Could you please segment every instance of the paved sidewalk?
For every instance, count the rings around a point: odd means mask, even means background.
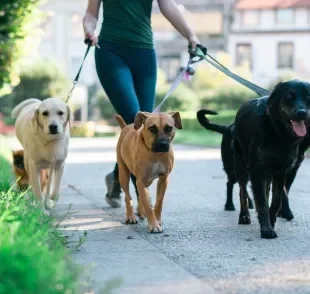
[[[61,228],[68,237],[69,245],[79,248],[73,255],[74,260],[89,270],[88,278],[94,290],[89,289],[84,293],[101,293],[102,289],[111,285],[117,287],[111,292],[102,293],[130,293],[134,294],[143,293],[152,293],[156,294],[167,293],[214,293],[213,289],[206,283],[198,279],[158,250],[155,246],[142,238],[129,226],[113,220],[108,208],[103,201],[105,192],[104,181],[104,175],[109,169],[103,171],[100,180],[97,176],[99,170],[91,164],[96,156],[94,149],[91,153],[85,150],[85,158],[74,156],[74,150],[83,151],[83,140],[74,140],[71,149],[72,153],[69,157],[64,176],[61,196],[56,208],[56,212],[59,216],[65,215],[70,204],[71,212],[63,222]],[[112,156],[108,158],[113,162],[113,146],[116,142],[107,140],[107,144]],[[84,232],[87,232],[86,241],[79,246],[78,240],[84,236]],[[85,161],[85,166],[78,168],[74,165]]]

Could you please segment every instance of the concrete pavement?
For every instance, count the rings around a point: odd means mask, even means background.
[[[72,139],[64,177],[61,199],[56,208],[59,214],[64,213],[70,203],[74,203],[71,210],[76,211],[63,224],[71,241],[77,240],[87,230],[86,242],[72,255],[77,262],[86,266],[95,262],[96,266],[90,270],[91,281],[96,293],[112,279],[115,284],[121,284],[114,293],[295,293],[310,293],[310,257],[309,220],[310,186],[308,186],[310,161],[306,160],[301,168],[290,194],[291,206],[296,218],[291,223],[279,218],[275,227],[279,238],[272,240],[264,240],[260,238],[258,222],[254,211],[251,211],[252,224],[248,226],[238,226],[239,203],[236,186],[234,200],[237,211],[227,212],[223,210],[226,192],[226,179],[220,159],[219,149],[212,149],[176,146],[176,166],[172,173],[164,204],[163,215],[163,225],[164,233],[154,235],[147,232],[146,221],[132,226],[124,225],[124,207],[117,209],[110,209],[104,202],[105,189],[103,176],[112,169],[115,158],[115,141],[104,139]],[[151,192],[154,201],[156,185],[152,185]]]

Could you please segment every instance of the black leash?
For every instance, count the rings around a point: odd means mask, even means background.
[[[92,45],[92,41],[88,39],[84,40],[84,43],[87,44],[87,48],[83,58],[82,63],[74,80],[73,81],[73,85],[71,89],[68,94],[67,99],[66,98],[65,103],[67,103],[71,97],[72,95],[72,93],[79,79],[80,74],[84,64],[86,58]]]
[[[198,44],[195,49],[196,50],[192,50],[189,46],[189,53],[192,59],[197,58],[199,59],[194,62],[198,62],[202,60],[205,60],[219,70],[236,81],[258,94],[260,96],[267,96],[271,93],[269,91],[247,80],[232,72],[227,68],[210,55],[208,54],[207,50],[208,49],[200,44]]]

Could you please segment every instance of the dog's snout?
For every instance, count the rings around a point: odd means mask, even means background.
[[[297,114],[298,119],[302,120],[306,120],[307,118],[307,111],[304,109],[299,109],[296,114]]]
[[[55,124],[50,124],[49,127],[50,134],[57,134],[58,132],[58,126]]]
[[[168,152],[169,150],[169,142],[165,139],[161,139],[163,140],[160,140],[156,142],[154,142],[153,147],[154,148],[152,148],[154,152]]]

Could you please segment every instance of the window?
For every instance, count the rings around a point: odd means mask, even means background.
[[[284,25],[290,25],[294,23],[295,16],[294,14],[294,10],[292,9],[278,9],[280,10],[276,10],[276,18],[277,24]]]
[[[293,62],[294,48],[293,43],[288,42],[286,43],[279,43],[278,46],[278,68],[288,68],[292,69],[293,67]]]
[[[260,14],[258,10],[246,10],[248,11],[243,11],[242,16],[242,24],[246,26],[255,26],[259,25],[260,18]]]
[[[236,47],[236,65],[239,66],[243,65],[244,63],[248,63],[251,69],[252,67],[252,51],[251,44],[237,44]]]

